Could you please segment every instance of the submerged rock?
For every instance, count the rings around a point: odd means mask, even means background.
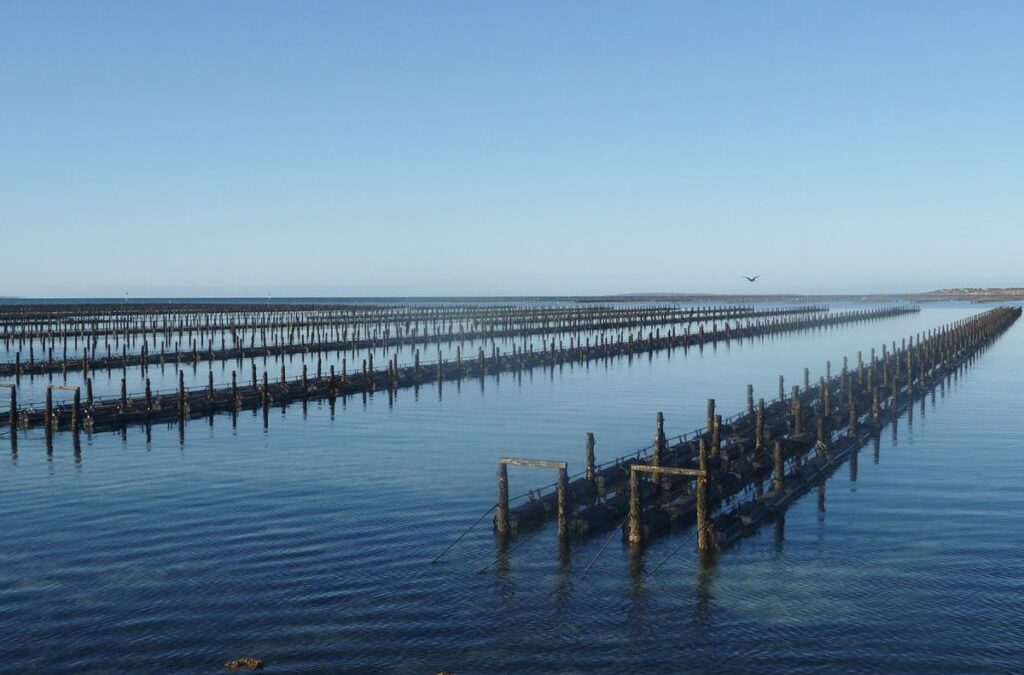
[[[260,670],[264,667],[264,662],[260,659],[253,657],[243,657],[232,660],[225,663],[225,668],[232,671],[247,670],[253,671]]]

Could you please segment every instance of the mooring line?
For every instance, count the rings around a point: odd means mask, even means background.
[[[585,567],[577,579],[578,581],[583,579],[583,578],[604,552],[608,545],[614,537],[617,531],[620,531],[622,527],[625,523],[629,516],[627,515],[612,532],[601,547],[597,554],[594,557]]]
[[[431,565],[435,563],[453,547],[489,514],[497,508],[497,504],[494,504],[483,514],[468,528],[453,541],[439,554],[431,561]]]

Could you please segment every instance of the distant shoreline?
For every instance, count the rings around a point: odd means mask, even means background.
[[[1011,302],[1024,301],[1024,288],[957,288],[914,293],[826,294],[763,294],[685,293],[661,292],[591,295],[454,296],[284,296],[269,298],[258,296],[219,296],[137,297],[126,302],[132,305],[160,305],[189,303],[200,304],[216,304],[233,303],[250,305],[293,303],[300,304],[321,302],[327,304],[342,302],[359,303],[387,303],[420,302],[448,303],[497,302],[566,302],[582,304],[620,302],[717,302],[729,303],[748,302],[912,302],[919,303],[949,301],[986,302]],[[125,304],[126,300],[119,298],[31,298],[0,295],[0,303],[15,305],[90,304]]]

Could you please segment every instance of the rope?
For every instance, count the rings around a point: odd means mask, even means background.
[[[489,514],[497,508],[497,504],[494,504],[468,528],[453,541],[439,554],[431,561],[431,565],[435,563],[453,547]]]

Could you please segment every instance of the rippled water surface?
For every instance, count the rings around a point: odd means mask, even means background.
[[[799,500],[780,522],[721,554],[712,568],[700,568],[688,532],[654,541],[636,567],[616,537],[584,578],[579,575],[607,538],[584,541],[560,557],[552,525],[521,539],[507,555],[498,558],[488,517],[435,565],[429,561],[494,503],[496,459],[503,454],[568,460],[571,473],[582,468],[584,432],[596,433],[598,462],[644,447],[653,438],[655,412],[664,411],[670,436],[701,426],[709,396],[726,416],[743,409],[748,381],[763,398],[776,396],[779,375],[798,385],[807,366],[814,380],[843,359],[984,309],[975,305],[926,306],[921,314],[727,346],[582,365],[400,391],[392,403],[385,393],[339,401],[333,413],[325,402],[274,410],[265,429],[261,415],[220,416],[152,429],[84,437],[78,457],[67,434],[58,434],[50,456],[38,431],[21,434],[15,455],[4,431],[0,472],[0,668],[5,672],[220,672],[227,659],[250,654],[266,660],[266,672],[518,673],[523,672],[1018,672],[1024,669],[1024,419],[1020,414],[1020,384],[1024,379],[1024,324],[1015,325],[956,381],[879,438],[826,482],[823,512],[814,492]],[[545,472],[518,470],[510,474],[513,495],[551,481]]]

